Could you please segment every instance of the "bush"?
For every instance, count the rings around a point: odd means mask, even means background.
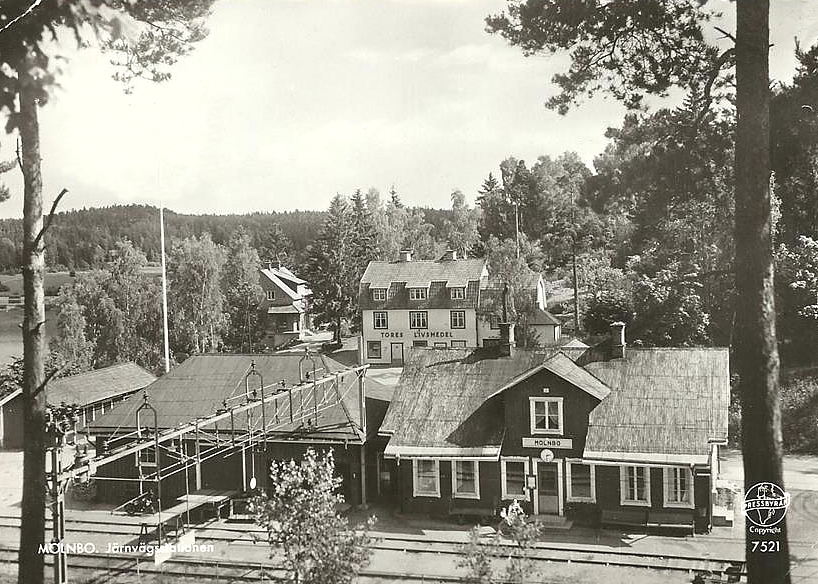
[[[781,399],[783,444],[785,451],[793,453],[812,454],[818,453],[818,405],[818,378],[813,374],[792,376],[783,380],[781,386]]]

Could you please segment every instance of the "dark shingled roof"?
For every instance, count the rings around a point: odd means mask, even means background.
[[[52,380],[47,386],[46,395],[49,404],[56,405],[63,403],[84,406],[128,394],[148,386],[156,380],[155,376],[135,363],[127,362],[75,375]]]
[[[612,388],[611,394],[591,412],[586,444],[587,451],[708,455],[708,440],[727,440],[727,414],[729,402],[729,353],[727,348],[659,348],[639,349],[627,348],[626,358],[588,363],[585,368]]]
[[[287,388],[299,384],[299,362],[304,355],[298,354],[249,355],[209,354],[192,356],[153,383],[147,390],[149,402],[157,410],[159,428],[171,428],[216,413],[227,398],[229,406],[244,403],[245,377],[254,360],[258,372],[262,374],[266,388],[285,380]],[[341,384],[343,403],[326,409],[320,413],[319,424],[321,437],[356,440],[361,436],[350,427],[350,419],[357,422],[360,418],[360,407],[355,373],[344,374]],[[110,432],[123,434],[135,429],[135,411],[143,401],[142,395],[138,393],[90,423],[89,428],[95,435]],[[314,355],[317,379],[346,369],[342,364],[322,355]],[[289,424],[280,428],[281,433],[300,433],[304,437],[314,437],[318,434],[305,425]],[[246,415],[242,414],[235,418],[236,428],[247,428]],[[285,390],[278,410],[284,415],[289,410]],[[300,404],[299,390],[293,390],[296,411]],[[307,359],[303,369],[312,373],[312,364]],[[250,377],[250,387],[258,387],[258,380]],[[230,428],[228,422],[220,425],[222,429]],[[269,406],[266,413],[271,416],[273,407]],[[321,386],[329,392],[330,384]],[[309,401],[309,393],[305,393],[305,400]],[[228,398],[242,396],[234,401]]]
[[[515,349],[512,357],[496,358],[496,349],[445,349],[411,348],[407,353],[403,371],[381,428],[381,433],[391,433],[389,448],[402,447],[456,447],[499,446],[502,440],[504,419],[501,414],[501,403],[496,400],[485,401],[491,394],[506,383],[542,362],[543,354]]]
[[[559,348],[538,353],[516,349],[510,358],[493,358],[491,350],[424,349],[414,348],[409,351],[405,367],[382,427],[382,433],[392,434],[387,451],[397,448],[429,447],[448,448],[455,447],[500,446],[503,430],[499,390],[511,387],[533,370],[546,368],[603,400],[591,411],[585,452],[638,453],[661,455],[707,455],[710,440],[721,441],[727,439],[727,410],[729,402],[729,357],[727,349],[692,348],[688,349],[628,349],[625,359],[589,362],[585,358],[593,351],[580,348],[566,352],[567,358]]]
[[[399,309],[420,310],[440,308],[458,309],[473,308],[477,306],[480,294],[479,281],[470,281],[466,287],[465,297],[461,299],[451,299],[450,291],[445,282],[434,281],[429,285],[426,300],[410,300],[408,288],[405,283],[395,282],[389,287],[386,301],[376,301],[372,299],[372,295],[365,285],[361,285],[359,304],[361,310],[380,310]]]
[[[365,272],[361,279],[361,284],[367,284],[374,288],[385,288],[394,282],[413,283],[450,282],[454,285],[466,286],[469,281],[479,281],[484,274],[486,263],[484,259],[463,259],[461,260],[428,260],[392,262],[374,261],[369,263]]]

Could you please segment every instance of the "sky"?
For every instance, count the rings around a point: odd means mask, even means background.
[[[485,16],[503,10],[504,0],[219,0],[209,23],[210,35],[173,68],[173,80],[162,84],[141,83],[130,96],[110,78],[112,71],[105,57],[92,50],[72,53],[58,94],[40,111],[45,203],[49,203],[62,188],[70,190],[60,207],[66,209],[118,204],[160,204],[182,213],[236,213],[326,208],[334,194],[375,187],[385,195],[393,184],[406,204],[448,208],[452,190],[461,189],[472,203],[484,178],[509,156],[532,162],[538,157],[576,150],[589,166],[606,145],[605,129],[620,124],[625,109],[612,100],[597,97],[562,117],[542,105],[554,91],[550,78],[569,63],[566,57],[525,56],[498,36],[485,33]],[[794,71],[794,36],[807,47],[818,40],[818,8],[813,0],[775,0],[772,4],[771,77],[788,82]],[[21,181],[14,173],[5,176],[13,197],[0,205],[0,217],[19,217],[22,213]],[[0,136],[0,158],[13,156],[14,138]],[[732,30],[731,4],[716,0],[727,12],[724,25]]]

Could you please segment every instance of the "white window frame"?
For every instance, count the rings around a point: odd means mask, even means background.
[[[488,320],[489,318],[489,328],[492,330],[499,330],[501,317],[495,314],[490,314]]]
[[[413,467],[412,471],[413,473],[413,497],[440,497],[440,461],[436,459],[424,458],[422,459],[412,459]],[[428,460],[434,462],[436,482],[436,490],[433,492],[423,492],[418,490],[418,460]]]
[[[421,330],[428,329],[428,311],[409,311],[409,329],[416,329]],[[423,315],[423,326],[413,326],[413,315]]]
[[[663,506],[670,508],[694,508],[694,494],[693,473],[691,467],[663,467]],[[688,482],[688,501],[678,501],[670,500],[669,496],[671,495],[670,490],[671,485],[675,486],[675,475],[680,472],[684,473],[685,477]]]
[[[372,288],[372,300],[380,302],[381,301],[385,301],[387,298],[387,289],[383,288]]]
[[[620,504],[624,506],[640,506],[651,507],[651,467],[643,465],[625,465],[620,467]],[[644,469],[645,477],[645,488],[646,500],[635,500],[626,498],[626,493],[623,487],[627,485],[628,491],[630,488],[627,472],[628,468]]]
[[[409,300],[417,301],[422,300],[428,300],[428,289],[424,287],[409,287]]]
[[[266,289],[266,300],[269,301],[274,301],[275,299],[275,290],[271,289]]]
[[[455,300],[465,300],[465,287],[451,287],[450,290],[450,299]]]
[[[379,330],[388,329],[388,311],[373,311],[373,328]],[[378,326],[378,319],[379,315],[383,315],[383,326]]]
[[[567,494],[566,499],[570,502],[587,502],[596,503],[596,488],[595,465],[579,461],[566,461],[566,478]],[[573,496],[572,477],[572,467],[573,465],[590,467],[590,486],[591,488],[590,497]]]
[[[450,325],[452,329],[466,329],[466,315],[464,310],[451,310],[450,313]],[[455,326],[455,317],[456,313],[461,318],[462,318],[460,326]]]
[[[467,348],[467,344],[465,340],[452,340],[451,343],[451,347],[454,348]]]
[[[526,501],[529,499],[527,490],[525,487],[527,479],[526,478],[530,473],[529,466],[530,460],[526,457],[503,457],[501,460],[501,498],[504,500],[515,499],[519,501]],[[524,465],[524,493],[511,494],[507,493],[506,475],[507,477],[506,464],[509,462],[522,462]]]
[[[453,498],[472,499],[480,499],[480,464],[478,459],[451,459],[451,471],[452,493]],[[457,463],[469,462],[474,464],[475,474],[475,493],[457,493]]]
[[[552,435],[562,435],[564,432],[563,397],[549,397],[531,396],[529,400],[530,430],[532,435],[541,435],[545,434]],[[558,412],[559,428],[555,429],[550,428],[542,429],[535,427],[535,403],[543,403],[546,402],[556,402],[558,405]],[[546,420],[548,419],[547,412],[547,405],[546,408]]]

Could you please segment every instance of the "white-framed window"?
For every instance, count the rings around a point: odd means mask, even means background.
[[[595,481],[595,465],[578,462],[568,462],[566,465],[567,478],[566,476],[567,494],[567,500],[581,502],[596,502]]]
[[[466,348],[466,341],[464,340],[452,340],[451,343],[451,347],[454,348]]]
[[[375,329],[388,329],[388,313],[384,311],[374,311],[373,314],[373,325]]]
[[[490,329],[495,330],[501,328],[499,327],[500,321],[500,316],[495,314],[491,314],[489,318]]]
[[[663,470],[663,490],[664,506],[669,507],[694,508],[693,482],[693,474],[691,468],[687,467],[665,467]]]
[[[409,311],[409,325],[410,329],[424,329],[428,328],[428,313],[425,311]]]
[[[479,462],[476,460],[452,460],[452,493],[453,497],[457,498],[480,499],[479,474]]]
[[[651,502],[650,497],[650,467],[632,465],[632,466],[620,466],[620,503],[623,505],[650,506]]]
[[[415,347],[428,347],[428,341],[424,340],[414,340],[412,346]]]
[[[266,292],[266,300],[271,301],[275,300],[275,291],[272,289],[267,289]]]
[[[387,289],[383,288],[372,288],[372,301],[385,301],[387,298]]]
[[[439,461],[434,459],[413,459],[413,496],[417,497],[421,496],[436,497],[440,497],[440,482]]]
[[[501,493],[502,499],[508,499],[527,500],[528,494],[526,487],[526,477],[528,473],[528,458],[505,458],[501,460]]]
[[[452,329],[465,329],[465,311],[456,310],[458,311],[450,311],[450,321]]]
[[[379,341],[367,341],[367,355],[369,359],[382,359],[382,343]]]
[[[434,348],[447,348],[448,346],[449,345],[445,342],[434,342]]]
[[[409,300],[426,300],[427,298],[428,292],[427,288],[412,287],[414,288],[409,288]]]
[[[563,434],[563,398],[559,397],[530,397],[530,429],[532,434]]]
[[[465,299],[465,287],[451,287],[450,290],[450,299],[455,300],[461,300]]]

